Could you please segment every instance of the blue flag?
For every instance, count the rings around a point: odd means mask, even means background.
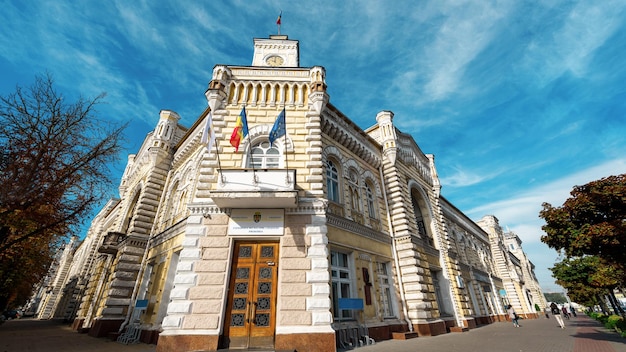
[[[283,107],[283,109],[276,119],[276,120],[270,132],[269,133],[269,137],[270,145],[273,145],[273,142],[280,137],[285,135],[286,133],[285,109]]]

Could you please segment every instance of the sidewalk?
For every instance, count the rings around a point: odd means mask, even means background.
[[[561,329],[554,317],[524,320],[520,320],[521,328],[516,328],[510,323],[499,322],[484,326],[462,333],[452,333],[431,337],[420,337],[409,340],[397,340],[381,341],[375,345],[362,347],[354,350],[356,352],[413,352],[417,351],[442,352],[494,351],[503,352],[626,352],[626,339],[606,329],[597,322],[583,314],[579,314],[577,318],[565,319],[565,329]]]
[[[626,352],[626,339],[604,328],[597,322],[580,313],[577,318],[565,320],[566,328],[561,330],[554,318],[521,320],[521,328],[514,328],[511,323],[495,323],[477,328],[463,333],[452,333],[431,337],[420,337],[408,340],[391,340],[378,342],[374,345],[357,348],[351,351],[358,352],[414,352],[418,351],[439,352],[463,352],[486,351],[509,352]],[[156,346],[145,344],[124,345],[104,338],[96,338],[73,331],[68,326],[55,321],[45,321],[30,319],[20,319],[5,322],[0,328],[0,352],[45,352],[52,351],[75,352],[156,352]]]
[[[72,330],[69,326],[58,321],[48,320],[40,320],[27,318],[25,319],[9,320],[0,326],[0,352],[52,352],[56,351],[69,352],[156,352],[156,345],[140,344],[126,345],[104,338],[95,338]]]

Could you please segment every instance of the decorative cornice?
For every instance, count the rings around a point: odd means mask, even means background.
[[[277,69],[273,67],[237,67],[229,66],[231,76],[232,80],[249,79],[251,78],[249,77],[270,79],[273,78],[287,78],[292,80],[295,78],[303,78],[307,83],[310,71],[308,68],[285,68]]]
[[[298,206],[291,208],[285,208],[285,214],[287,215],[291,214],[298,215],[321,215],[326,214],[328,200],[325,199],[309,198],[298,198]],[[215,204],[207,203],[193,203],[188,205],[189,214],[207,216],[218,214],[230,215],[232,210],[231,208],[218,208]]]
[[[183,232],[185,227],[187,223],[187,218],[183,218],[183,219],[161,232],[150,238],[150,248],[155,247],[167,241]]]
[[[414,140],[413,137],[407,134],[397,131],[397,158],[407,165],[413,166],[427,183],[431,186],[434,184],[429,159],[421,150]]]
[[[329,213],[327,213],[326,216],[328,225],[354,233],[386,244],[391,244],[391,237],[384,233],[376,231],[370,228],[345,218]]]
[[[343,115],[339,115],[338,111],[326,109],[322,115],[321,128],[322,132],[357,155],[360,158],[373,167],[377,168],[382,164],[381,157],[380,147],[374,144],[372,139],[370,141],[368,136],[362,134],[363,132]]]

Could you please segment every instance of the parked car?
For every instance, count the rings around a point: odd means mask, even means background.
[[[36,314],[35,313],[34,311],[24,311],[22,315],[20,316],[25,317],[32,317]]]
[[[4,311],[2,314],[7,320],[12,319],[19,319],[21,316],[20,312],[16,310],[7,310],[9,311]]]

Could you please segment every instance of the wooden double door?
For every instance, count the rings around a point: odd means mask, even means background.
[[[232,268],[230,278],[225,320],[224,336],[225,347],[231,348],[250,349],[258,348],[273,349],[274,345],[276,314],[276,298],[278,271],[278,254],[279,246],[278,242],[263,242],[244,241],[235,243]]]

